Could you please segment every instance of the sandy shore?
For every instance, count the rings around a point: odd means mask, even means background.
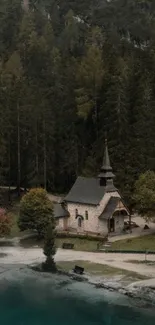
[[[104,253],[100,253],[82,252],[70,250],[66,250],[58,249],[55,258],[56,262],[60,261],[64,261],[83,260],[92,262],[96,263],[105,264],[110,266],[119,268],[130,271],[139,273],[140,274],[151,278],[155,278],[155,266],[141,264],[137,264],[127,263],[128,260],[134,260],[143,261],[145,258],[145,256],[141,254],[126,254]],[[0,258],[0,264],[24,264],[29,265],[33,263],[38,263],[42,262],[45,258],[43,252],[41,248],[32,248],[10,247],[0,247],[0,253],[6,254],[6,256]],[[148,255],[147,260],[155,261],[155,255]]]

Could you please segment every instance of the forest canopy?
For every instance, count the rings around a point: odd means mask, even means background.
[[[96,175],[102,161],[105,132],[107,133],[110,156],[116,179],[116,184],[126,199],[130,198],[136,179],[147,170],[155,170],[155,29],[155,0],[113,0],[109,1],[93,0],[13,0],[0,0],[0,159],[0,185],[16,185],[25,187],[42,186],[54,192],[67,192],[79,174],[88,176]]]

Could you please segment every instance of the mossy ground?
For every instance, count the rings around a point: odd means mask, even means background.
[[[85,272],[87,272],[92,275],[100,276],[111,277],[118,275],[120,275],[124,278],[132,278],[138,281],[138,280],[142,280],[147,278],[147,277],[140,275],[135,272],[133,272],[125,270],[118,268],[113,267],[106,265],[95,263],[94,263],[87,261],[82,261],[78,260],[80,261],[70,261],[58,262],[57,267],[59,268],[57,269],[62,269],[66,271],[69,271],[73,269],[75,265],[78,265],[84,268],[85,270]]]

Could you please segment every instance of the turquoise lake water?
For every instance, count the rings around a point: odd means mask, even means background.
[[[52,281],[45,277],[39,278],[35,278],[28,277],[17,279],[18,275],[14,274],[11,279],[1,279],[0,286],[0,325],[72,325],[128,325],[155,325],[155,311],[148,308],[144,309],[136,307],[134,301],[128,301],[127,298],[110,293],[100,289],[96,289],[87,284],[81,283],[74,283],[62,281]],[[13,277],[16,277],[14,282]]]

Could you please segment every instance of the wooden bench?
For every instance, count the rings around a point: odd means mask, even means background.
[[[74,244],[70,243],[63,243],[62,246],[63,249],[73,249],[74,248]]]
[[[76,264],[73,270],[74,273],[82,275],[84,272],[84,268],[77,265]]]

